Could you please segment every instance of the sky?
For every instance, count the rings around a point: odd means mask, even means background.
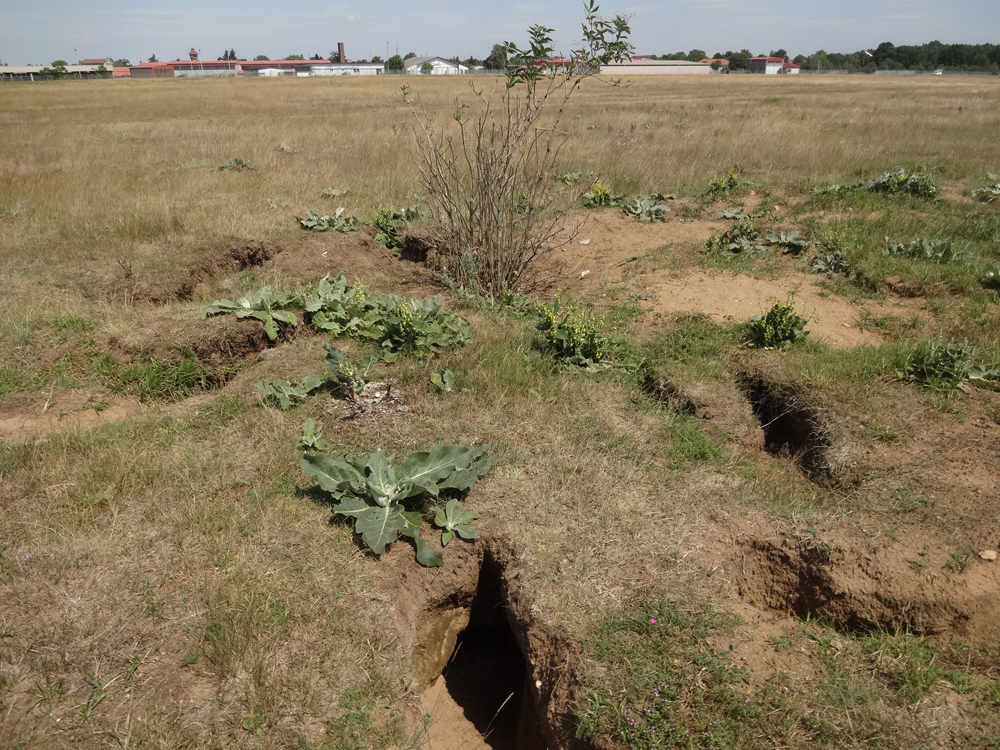
[[[154,54],[161,60],[185,58],[190,47],[201,50],[202,59],[215,59],[231,48],[247,59],[263,54],[275,60],[290,54],[327,55],[342,40],[351,60],[396,53],[484,58],[496,42],[525,42],[527,27],[539,23],[555,29],[556,50],[567,54],[578,40],[583,11],[580,0],[551,0],[547,2],[447,2],[428,0],[361,0],[349,3],[331,3],[320,0],[156,0],[0,0],[0,59],[7,64],[47,64],[53,61],[110,56],[140,62]],[[636,54],[656,54],[701,48],[709,54],[746,48],[757,55],[783,47],[793,56],[823,49],[829,52],[852,52],[888,41],[898,44],[920,44],[934,40],[950,43],[1000,43],[1000,0],[669,0],[641,3],[604,0],[601,14],[630,13]]]

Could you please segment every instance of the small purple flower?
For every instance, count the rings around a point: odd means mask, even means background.
[[[656,625],[658,622],[657,618],[653,617],[652,616],[649,620],[650,624]]]

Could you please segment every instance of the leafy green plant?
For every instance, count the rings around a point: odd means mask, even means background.
[[[976,351],[974,347],[966,342],[946,341],[939,339],[919,343],[910,354],[902,370],[897,372],[898,378],[938,391],[949,392],[968,389],[966,383],[970,382],[983,387],[992,387],[1000,377],[1000,369],[974,364]]]
[[[980,283],[984,288],[991,289],[1000,289],[1000,266],[993,264],[988,264],[983,270],[980,276]]]
[[[233,158],[219,165],[218,170],[221,171],[236,171],[253,170],[254,168],[250,162],[240,158]]]
[[[433,447],[428,451],[410,453],[399,466],[392,466],[393,456],[386,456],[381,449],[366,459],[360,458],[350,462],[325,453],[308,453],[303,456],[301,466],[304,473],[317,479],[321,489],[335,501],[334,513],[347,519],[366,546],[377,555],[384,554],[387,546],[402,536],[410,538],[415,544],[417,561],[424,566],[440,566],[443,562],[442,555],[429,549],[419,534],[429,503],[434,499],[450,496],[454,500],[468,492],[477,480],[493,466],[493,458],[484,456],[489,446],[472,447],[450,445]]]
[[[572,302],[563,303],[558,295],[555,300],[547,304],[536,303],[530,312],[537,322],[537,328],[544,333],[546,342],[557,358],[562,359],[568,363],[593,369],[611,352],[612,341],[604,334],[604,320],[593,313],[579,308]]]
[[[565,173],[553,176],[552,180],[568,185],[572,185],[585,180],[589,177],[584,172],[575,172],[573,173]]]
[[[749,319],[747,326],[748,330],[749,344],[752,348],[765,349],[789,348],[797,341],[807,336],[808,332],[804,330],[807,320],[796,314],[792,303],[784,303],[776,299],[771,308],[762,316],[754,316]]]
[[[729,197],[732,193],[740,188],[740,176],[738,170],[734,169],[728,172],[724,177],[716,175],[711,179],[708,187],[703,195],[719,200]]]
[[[237,318],[254,318],[264,323],[265,332],[271,341],[276,341],[282,326],[298,326],[298,321],[295,314],[284,309],[299,301],[299,295],[284,295],[273,292],[268,285],[250,296],[239,296],[235,302],[225,299],[214,301],[203,313],[201,318],[222,314],[235,314]]]
[[[455,378],[454,373],[449,369],[445,369],[441,371],[433,373],[430,377],[431,382],[440,392],[450,392],[454,389]]]
[[[1000,175],[994,174],[989,174],[988,179],[993,180],[994,184],[989,184],[978,189],[972,191],[971,195],[973,199],[988,203],[1000,202]]]
[[[478,533],[467,524],[480,518],[480,514],[461,511],[457,500],[453,498],[449,500],[443,509],[439,507],[435,509],[434,525],[442,529],[441,546],[445,546],[453,539],[456,534],[464,540],[473,540],[478,538]]]
[[[327,444],[325,438],[322,437],[322,429],[312,418],[308,418],[303,426],[303,432],[297,442],[297,447],[305,453],[313,451],[323,451],[327,450]]]
[[[640,221],[651,222],[663,222],[667,221],[666,213],[671,210],[663,201],[673,196],[668,196],[661,194],[651,194],[638,197],[623,207],[624,212]]]
[[[973,551],[967,546],[963,546],[951,555],[950,559],[945,563],[945,567],[954,572],[958,572],[963,573],[971,567],[974,559]]]
[[[391,359],[398,353],[431,355],[449,347],[465,343],[471,338],[472,328],[461,316],[442,310],[439,297],[424,300],[415,298],[409,300],[393,295],[383,297],[369,294],[360,281],[348,287],[342,270],[336,277],[328,275],[321,280],[317,288],[306,295],[305,308],[311,316],[310,321],[313,327],[376,342],[383,350],[383,358]]]
[[[766,252],[766,248],[760,242],[760,232],[751,215],[742,215],[733,227],[720,235],[711,237],[706,243],[706,248],[710,253],[717,250],[737,253],[755,253]]]
[[[830,253],[819,253],[812,258],[812,263],[810,270],[814,273],[821,273],[830,276],[834,274],[848,275],[851,269],[843,250],[838,249]]]
[[[332,371],[332,380],[336,387],[345,397],[355,400],[358,394],[364,390],[365,382],[364,376],[350,361],[346,354],[341,350],[329,344],[324,344],[327,354],[324,361]],[[369,367],[376,358],[369,358],[367,365]]]
[[[940,264],[951,262],[959,258],[954,251],[950,240],[940,240],[920,239],[907,243],[893,244],[887,236],[886,241],[885,255],[900,256],[929,261]]]
[[[895,170],[885,173],[878,178],[861,183],[864,189],[870,192],[890,194],[907,194],[919,197],[931,198],[937,196],[937,189],[933,182],[928,175],[911,171],[905,167],[900,167]]]
[[[298,222],[303,229],[319,232],[337,232],[344,233],[354,231],[360,228],[360,221],[353,215],[344,215],[346,209],[338,207],[333,215],[322,215],[317,209],[309,209],[305,218],[299,218]]]
[[[895,170],[885,173],[878,178],[866,180],[852,185],[834,184],[813,188],[811,193],[815,195],[829,194],[836,195],[844,195],[851,192],[858,191],[887,194],[908,194],[916,197],[931,198],[936,197],[938,192],[936,186],[928,175],[921,173],[914,172],[905,167],[900,167]]]
[[[461,316],[441,310],[441,297],[407,300],[392,294],[386,297],[368,294],[363,285],[357,282],[349,288],[343,270],[336,276],[324,276],[316,290],[306,294],[306,311],[311,314],[311,323],[317,328],[372,341],[381,346],[387,362],[398,353],[411,354],[435,354],[445,348],[462,344],[472,338],[472,327]]]
[[[719,211],[714,214],[715,219],[738,220],[744,216],[744,212],[742,208],[737,209],[724,209]]]
[[[320,378],[313,376],[307,376],[296,384],[286,380],[276,380],[258,383],[254,386],[265,401],[276,403],[283,410],[288,410],[301,403],[324,384]]]
[[[799,232],[794,231],[787,233],[782,232],[778,233],[772,232],[768,232],[766,244],[783,248],[783,253],[797,255],[809,247],[811,244],[810,240],[801,237]]]
[[[413,205],[398,211],[391,205],[386,206],[380,205],[377,211],[376,216],[371,223],[377,231],[375,239],[376,244],[383,246],[389,249],[398,249],[402,247],[407,223],[420,215],[417,206]]]
[[[609,184],[598,181],[592,186],[591,190],[582,197],[582,202],[585,207],[590,208],[618,207],[623,205],[625,200],[625,196],[612,193],[611,188]]]

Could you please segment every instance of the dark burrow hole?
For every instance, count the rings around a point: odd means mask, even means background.
[[[757,373],[741,373],[737,378],[737,385],[746,396],[756,417],[760,423],[764,434],[765,449],[769,454],[777,456],[786,455],[793,457],[803,474],[815,481],[830,479],[831,467],[827,453],[833,443],[828,429],[816,410],[800,393],[768,383]]]
[[[468,610],[468,623],[458,635],[454,649],[441,672],[445,689],[481,738],[481,745],[495,750],[545,750],[529,682],[531,676],[518,640],[511,626],[509,612],[504,604],[502,571],[496,560],[487,552],[483,561],[475,594]],[[430,736],[440,738],[431,743],[441,750],[452,750],[452,745],[465,747],[459,736],[462,730],[446,726],[449,716],[435,714],[437,725],[432,728]]]

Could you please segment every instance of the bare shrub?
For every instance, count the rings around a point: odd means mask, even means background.
[[[584,3],[583,41],[568,61],[552,62],[552,29],[537,25],[530,27],[527,50],[508,42],[503,45],[509,62],[503,87],[495,86],[489,93],[472,83],[470,87],[481,108],[478,116],[468,117],[468,104],[461,104],[454,113],[458,134],[447,134],[410,95],[409,87],[402,87],[402,95],[416,122],[417,160],[427,205],[430,227],[443,269],[461,285],[492,296],[505,290],[530,287],[532,265],[540,256],[566,245],[574,235],[567,226],[566,215],[593,183],[557,190],[548,178],[566,134],[559,128],[569,100],[583,80],[598,73],[602,64],[631,57],[629,18],[618,14],[611,20],[602,19],[593,0]],[[552,120],[543,125],[537,123],[548,106],[558,108]]]

